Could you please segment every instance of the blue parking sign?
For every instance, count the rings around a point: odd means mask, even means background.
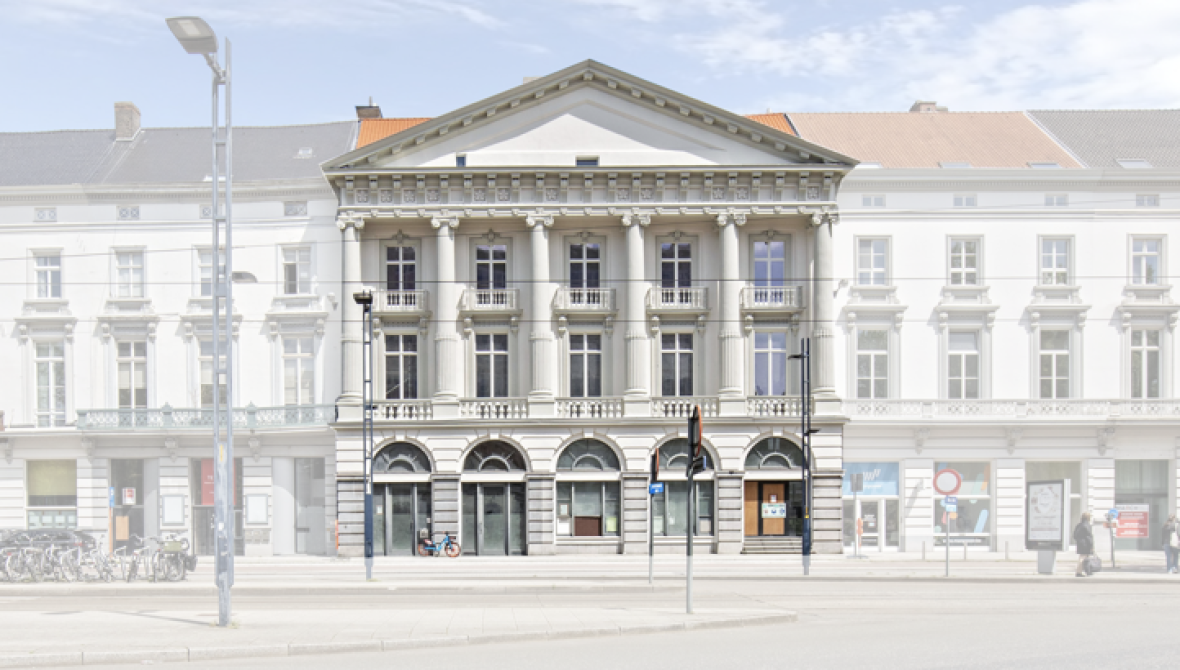
[[[654,495],[664,493],[664,486],[665,486],[663,482],[657,482],[649,485],[649,494]]]

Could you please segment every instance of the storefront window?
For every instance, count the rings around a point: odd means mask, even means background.
[[[686,536],[688,517],[687,480],[665,482],[665,493],[653,496],[655,523],[654,530],[656,535],[667,536]],[[714,498],[712,481],[696,481],[696,516],[695,535],[712,535],[714,526]]]
[[[571,443],[562,451],[557,460],[558,481],[557,486],[557,528],[559,536],[594,537],[618,537],[621,531],[620,488],[619,476],[620,466],[619,458],[611,448],[600,441],[591,439],[580,439]],[[595,477],[596,481],[571,481],[566,478],[581,477],[592,473],[601,473],[601,478]]]
[[[1115,464],[1115,505],[1134,505],[1147,506],[1147,525],[1148,533],[1146,537],[1124,537],[1116,540],[1116,548],[1124,550],[1157,550],[1162,547],[1161,528],[1169,513],[1169,495],[1168,488],[1170,477],[1169,460],[1118,460]]]
[[[862,548],[900,547],[899,465],[895,462],[869,462],[865,463],[845,463],[845,475],[843,483],[844,512],[843,535],[845,546],[856,546],[857,503],[862,523],[862,534],[860,544]],[[857,474],[862,478],[861,492],[852,491],[852,481]]]
[[[28,528],[77,528],[77,465],[75,460],[27,461],[27,486]]]
[[[935,545],[941,546],[946,544],[948,524],[951,545],[990,546],[991,538],[990,522],[993,515],[990,480],[992,466],[987,462],[935,462],[935,472],[948,468],[956,470],[962,476],[962,485],[957,495],[957,512],[947,512],[943,496],[935,495],[934,526]]]
[[[1076,526],[1085,510],[1083,504],[1083,484],[1081,476],[1081,462],[1075,461],[1051,462],[1038,462],[1028,461],[1026,465],[1026,482],[1066,480],[1070,482],[1071,499],[1070,503],[1071,518],[1070,529]],[[1074,544],[1071,529],[1070,536],[1070,545]]]

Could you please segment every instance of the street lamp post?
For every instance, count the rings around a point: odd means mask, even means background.
[[[372,325],[371,310],[373,298],[371,291],[367,288],[353,294],[355,302],[362,308],[364,322],[362,348],[363,383],[362,402],[362,437],[364,488],[364,554],[366,573],[366,579],[372,579],[372,571],[374,550],[372,479],[373,414],[372,371]]]
[[[231,589],[234,579],[234,517],[232,511],[234,487],[233,462],[232,289],[232,133],[231,110],[231,42],[225,40],[225,66],[218,65],[218,39],[211,27],[200,17],[176,17],[166,19],[167,24],[186,52],[203,56],[212,71],[212,156],[211,179],[212,256],[211,287],[212,306],[213,402],[215,582],[219,593],[218,625],[224,627],[231,623]],[[219,210],[220,159],[223,154],[225,159],[224,216]],[[219,94],[221,86],[225,88],[225,135],[220,132],[221,107]],[[219,252],[224,246],[224,263]],[[224,244],[221,229],[224,224]],[[224,392],[220,383],[224,377]]]
[[[812,428],[811,413],[810,338],[803,338],[800,343],[800,353],[788,357],[800,361],[800,376],[801,424],[800,428],[801,448],[803,456],[804,513],[802,547],[802,563],[804,576],[809,575],[812,549],[813,522],[812,469],[813,452],[811,448],[811,436],[819,430]]]

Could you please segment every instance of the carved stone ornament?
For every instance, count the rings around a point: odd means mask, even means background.
[[[1096,438],[1098,450],[1100,455],[1105,455],[1108,449],[1113,447],[1113,443],[1116,429],[1112,426],[1106,426],[1097,429]]]
[[[458,217],[431,217],[431,224],[434,229],[438,229],[444,226],[454,229],[458,227],[459,223]]]
[[[525,218],[526,227],[533,228],[539,224],[544,228],[552,227],[554,221],[554,217],[549,215],[531,215]]]
[[[169,437],[164,439],[164,446],[169,455],[169,457],[172,462],[176,462],[179,450],[179,443],[177,438]]]
[[[10,465],[13,459],[13,455],[14,443],[12,438],[4,437],[0,437],[0,449],[3,453],[6,463]]]
[[[255,463],[257,463],[261,456],[262,447],[260,438],[252,437],[248,441],[248,445],[252,457]]]
[[[1005,434],[1008,454],[1010,455],[1014,454],[1016,445],[1021,438],[1023,433],[1023,429],[1018,427],[1007,427],[1005,430]]]
[[[923,450],[931,429],[927,427],[921,427],[914,430],[915,453],[921,454]]]
[[[83,437],[81,440],[81,446],[85,454],[88,461],[93,461],[95,446],[95,442],[93,438],[87,437]]]
[[[336,222],[338,229],[342,231],[351,226],[358,230],[363,230],[365,223],[364,217],[351,212],[345,212],[338,215]]]

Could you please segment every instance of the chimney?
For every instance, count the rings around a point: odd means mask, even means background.
[[[948,108],[944,106],[938,106],[935,101],[915,101],[909,110],[910,112],[925,113],[947,112]]]
[[[378,119],[383,118],[380,107],[373,104],[372,96],[371,98],[370,96],[368,105],[360,105],[356,106],[357,119]]]
[[[141,112],[133,102],[115,102],[115,140],[128,141],[135,138],[141,127]]]

